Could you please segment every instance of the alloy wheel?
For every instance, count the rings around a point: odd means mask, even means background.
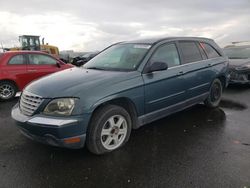
[[[108,150],[113,150],[119,147],[124,141],[126,137],[128,131],[127,122],[125,118],[123,116],[119,115],[113,115],[115,116],[111,116],[104,124],[101,133],[101,142],[104,148]]]
[[[4,84],[0,86],[0,98],[5,99],[5,100],[9,99],[14,95],[15,91],[13,87],[11,85],[7,84]]]

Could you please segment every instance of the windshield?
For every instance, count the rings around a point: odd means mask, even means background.
[[[225,54],[230,58],[228,59],[245,59],[250,58],[250,47],[232,47],[230,48],[225,48],[224,50]]]
[[[135,70],[151,46],[147,44],[118,44],[113,46],[112,46],[96,56],[83,66],[85,67],[83,68],[92,69],[111,70],[124,71],[128,71]]]

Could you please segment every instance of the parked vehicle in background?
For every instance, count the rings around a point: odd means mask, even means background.
[[[73,57],[72,64],[76,66],[81,66],[88,62],[88,61],[94,57],[99,53],[97,52],[90,52],[92,53],[87,53],[81,56],[78,56],[74,58]]]
[[[68,65],[57,59],[55,57],[43,52],[35,51],[9,51],[0,54],[0,100],[9,100],[15,97],[17,91],[22,91],[25,86],[32,81],[46,75],[66,69],[72,67],[72,65]]]
[[[250,41],[248,44],[244,42],[245,43],[235,43],[224,48],[224,51],[227,56],[228,56],[229,60],[229,66],[230,82],[228,83],[235,84],[250,84]]]
[[[204,38],[180,37],[173,38],[152,39],[118,43],[111,46],[97,55],[81,68],[75,68],[63,71],[38,80],[27,86],[22,94],[20,101],[12,110],[12,117],[16,122],[22,133],[28,137],[46,144],[70,148],[81,148],[86,144],[89,150],[97,155],[110,152],[121,147],[128,141],[132,128],[136,128],[204,101],[206,106],[214,108],[218,106],[221,99],[223,89],[227,86],[228,59],[223,52],[213,40]]]

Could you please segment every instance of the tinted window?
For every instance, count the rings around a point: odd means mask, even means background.
[[[175,45],[176,44],[167,44],[159,47],[155,52],[151,58],[150,62],[152,63],[155,62],[164,62],[168,64],[168,67],[172,67],[175,66],[180,65],[179,55],[178,54],[177,49]]]
[[[206,51],[208,58],[211,58],[220,57],[220,54],[210,45],[206,43],[201,43],[202,46],[205,51]]]
[[[45,55],[35,54],[29,54],[29,63],[35,65],[52,65],[56,64],[57,61],[54,59],[50,57]]]
[[[200,52],[195,42],[179,42],[179,43],[183,56],[184,65],[186,63],[194,62],[202,60],[202,57]]]
[[[23,55],[17,55],[13,57],[12,57],[8,63],[8,64],[13,65],[20,65],[25,64],[25,59]]]

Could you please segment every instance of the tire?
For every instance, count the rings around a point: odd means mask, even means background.
[[[95,112],[91,120],[87,133],[87,146],[90,151],[95,154],[102,154],[110,152],[115,150],[123,146],[129,139],[132,127],[132,123],[131,118],[128,112],[123,108],[119,106],[113,105],[106,105]]]
[[[9,81],[0,81],[0,101],[7,101],[12,100],[15,96],[17,92],[17,88],[15,84]]]
[[[223,89],[221,81],[219,79],[215,79],[211,85],[209,92],[209,96],[208,97],[204,102],[206,106],[210,108],[214,108],[218,107],[222,97],[222,93]]]

